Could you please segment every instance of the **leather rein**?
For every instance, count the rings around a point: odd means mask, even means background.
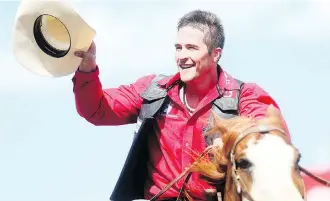
[[[246,185],[241,179],[237,170],[236,162],[234,158],[235,152],[236,147],[240,141],[250,134],[257,133],[268,134],[269,132],[277,130],[284,134],[286,133],[282,129],[264,124],[259,125],[254,125],[250,127],[245,131],[239,134],[235,141],[230,153],[230,159],[232,166],[232,177],[236,186],[238,194],[241,194],[249,200],[254,201],[254,200],[248,191]],[[199,156],[194,162],[179,175],[167,185],[158,193],[148,201],[155,201],[177,182],[185,176],[186,176],[183,185],[177,198],[177,201],[181,200],[183,197],[183,193],[186,186],[190,178],[192,173],[192,169],[195,165],[197,163],[206,155],[211,151],[213,147],[218,145],[213,145],[206,148]],[[330,188],[330,182],[320,177],[319,177],[300,166],[299,167],[300,171],[304,173],[316,181]],[[306,190],[304,197],[306,201]]]

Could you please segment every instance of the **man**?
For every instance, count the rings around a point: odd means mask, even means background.
[[[99,69],[95,61],[96,47],[94,42],[87,52],[76,52],[76,56],[83,58],[82,62],[73,78],[75,99],[78,113],[89,122],[95,125],[119,125],[135,123],[139,126],[133,144],[118,182],[112,195],[111,199],[121,201],[137,199],[150,199],[188,167],[192,162],[197,153],[201,153],[209,145],[215,142],[220,143],[218,139],[210,139],[204,138],[203,134],[210,126],[211,111],[215,111],[224,118],[230,118],[236,115],[243,115],[261,119],[270,103],[278,107],[275,101],[260,87],[256,84],[250,83],[243,84],[229,75],[217,64],[221,56],[225,40],[223,28],[217,16],[209,12],[197,10],[189,13],[182,17],[178,24],[178,30],[175,45],[175,57],[178,68],[178,73],[172,76],[161,77],[154,75],[150,75],[139,78],[136,82],[129,85],[122,85],[117,88],[103,89],[99,77]],[[204,189],[213,188],[193,173],[186,188],[190,196],[195,200],[205,200]],[[179,181],[162,196],[163,200],[175,199],[178,195],[184,181]]]

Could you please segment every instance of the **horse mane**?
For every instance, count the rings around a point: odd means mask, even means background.
[[[208,131],[205,135],[215,135],[219,134],[221,138],[223,143],[223,147],[214,147],[211,153],[211,157],[203,159],[196,163],[193,168],[193,171],[198,173],[207,181],[212,184],[222,183],[225,179],[227,171],[228,165],[230,165],[230,152],[236,139],[240,133],[252,126],[261,123],[265,123],[269,125],[274,125],[283,128],[282,122],[279,117],[279,113],[272,108],[271,111],[267,111],[266,117],[258,120],[256,119],[244,116],[237,116],[233,118],[229,119],[225,119],[221,118],[216,114],[212,112],[213,120],[213,124],[212,129]]]

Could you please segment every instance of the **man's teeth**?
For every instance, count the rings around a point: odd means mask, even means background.
[[[193,67],[193,65],[181,65],[181,68],[186,68]]]

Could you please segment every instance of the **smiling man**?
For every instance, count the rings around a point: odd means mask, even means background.
[[[193,161],[197,153],[201,153],[208,146],[214,143],[221,144],[218,138],[212,140],[202,134],[209,129],[212,123],[211,110],[224,118],[231,118],[237,115],[248,116],[252,118],[259,118],[263,117],[268,106],[272,104],[278,108],[276,103],[269,94],[256,84],[252,83],[244,83],[227,74],[218,63],[222,53],[225,39],[223,27],[216,15],[205,11],[195,10],[185,15],[179,20],[177,30],[177,38],[175,42],[175,57],[179,73],[170,76],[156,75],[150,75],[142,77],[130,85],[122,85],[116,88],[103,89],[99,77],[100,70],[95,61],[96,46],[93,42],[88,52],[76,52],[76,56],[83,58],[82,62],[73,78],[76,106],[78,114],[94,125],[106,125],[110,126],[137,123],[137,128],[133,143],[118,181],[110,200],[125,201],[136,199],[149,199],[156,194],[188,167]],[[207,200],[204,189],[215,189],[205,182],[196,174],[192,174],[185,191],[195,200]],[[182,179],[161,196],[161,200],[174,200],[178,195],[183,183]]]

